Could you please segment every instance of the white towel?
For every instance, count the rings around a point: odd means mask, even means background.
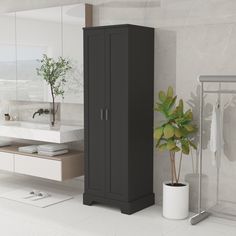
[[[68,150],[61,150],[57,151],[52,151],[54,152],[48,151],[38,151],[39,156],[40,155],[51,156],[63,155],[62,154],[68,153]]]
[[[38,147],[38,151],[42,151],[51,152],[62,150],[68,149],[68,145],[66,144],[47,144],[43,145],[39,145]]]
[[[19,152],[32,153],[36,153],[37,151],[37,145],[31,145],[27,146],[19,147],[18,150]]]
[[[218,104],[215,104],[217,105],[213,107],[212,119],[211,126],[210,145],[210,149],[212,153],[213,151],[212,162],[213,166],[216,166],[216,163],[217,157],[220,158],[218,155],[224,144],[223,139],[223,134],[222,129],[221,118],[220,109]],[[219,162],[221,160],[218,160],[218,164]]]

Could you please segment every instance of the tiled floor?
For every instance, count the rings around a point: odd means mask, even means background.
[[[55,182],[48,182],[37,179],[21,176],[13,176],[2,174],[0,176],[0,193],[23,187],[31,187],[40,189],[57,191],[73,195],[74,199],[43,209],[3,199],[0,199],[0,235],[5,236],[96,236],[173,236],[236,236],[236,222],[212,217],[201,223],[195,226],[191,226],[187,220],[179,221],[175,221],[164,219],[161,214],[161,208],[157,206],[150,207],[133,215],[128,216],[120,213],[119,210],[99,205],[91,206],[83,206],[82,201],[83,183],[80,179],[67,182],[62,185]]]

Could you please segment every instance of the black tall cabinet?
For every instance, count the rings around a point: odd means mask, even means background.
[[[100,203],[118,206],[122,213],[131,214],[148,206],[154,204],[153,183],[153,97],[154,57],[154,29],[152,28],[130,25],[117,25],[113,26],[107,26],[84,28],[84,77],[85,97],[84,101],[85,121],[85,192],[83,198],[84,204],[89,205],[96,203]]]

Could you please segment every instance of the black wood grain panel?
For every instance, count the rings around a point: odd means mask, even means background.
[[[87,122],[85,127],[87,132],[86,143],[87,148],[86,151],[86,183],[87,191],[91,193],[95,193],[99,195],[104,195],[105,189],[105,120],[102,120],[101,113],[101,109],[104,109],[105,101],[105,56],[104,31],[93,31],[86,33],[85,39],[86,41],[85,52],[85,63],[87,63],[86,69],[85,80],[85,86],[87,86],[85,98],[85,110]]]
[[[106,142],[107,146],[106,165],[107,195],[113,199],[128,199],[128,159],[128,82],[128,29],[110,29],[106,30],[106,98],[107,106],[109,109],[109,119],[106,126]]]
[[[147,28],[144,29],[135,27],[130,30],[129,43],[130,56],[129,65],[129,141],[129,200],[135,199],[138,197],[144,196],[153,192],[153,115],[154,111],[153,107],[154,71],[154,33],[153,29]]]

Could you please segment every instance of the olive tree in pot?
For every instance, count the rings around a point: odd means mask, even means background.
[[[159,101],[155,105],[155,110],[163,115],[164,119],[161,125],[155,128],[154,133],[154,137],[156,141],[156,147],[161,151],[168,151],[170,160],[171,168],[171,180],[163,183],[163,216],[170,219],[183,219],[187,217],[189,213],[189,187],[188,183],[180,182],[180,177],[183,154],[188,155],[190,151],[190,147],[196,149],[195,145],[192,141],[193,135],[197,130],[196,126],[192,123],[193,115],[191,110],[184,111],[184,106],[182,98],[179,100],[177,106],[177,96],[174,96],[173,88],[169,86],[167,92],[161,91],[159,93]],[[179,163],[177,167],[176,153],[180,152]]]
[[[47,83],[50,87],[50,90],[52,98],[52,109],[51,114],[52,112],[52,118],[51,125],[54,126],[55,124],[56,109],[55,106],[55,98],[58,96],[62,96],[60,97],[64,98],[64,90],[63,88],[66,82],[67,82],[65,77],[68,71],[72,69],[71,64],[70,66],[70,61],[62,57],[59,57],[57,61],[52,58],[49,57],[45,54],[43,54],[43,59],[39,60],[40,64],[41,64],[39,68],[35,69],[37,70],[37,74],[43,78]]]

